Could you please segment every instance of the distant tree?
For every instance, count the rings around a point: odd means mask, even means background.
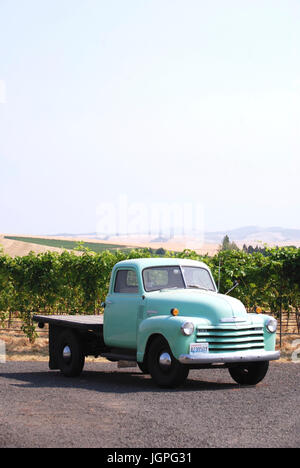
[[[262,247],[258,246],[253,247],[252,245],[247,246],[245,243],[243,246],[243,252],[250,254],[256,253],[260,253],[265,256],[265,257],[269,255],[269,254],[268,250],[266,246]]]
[[[223,237],[222,246],[222,250],[230,250],[230,243],[229,236],[227,235],[225,235],[224,239]]]
[[[251,245],[249,246],[248,247],[248,253],[251,254],[254,252],[254,249],[252,245]]]
[[[220,248],[221,251],[228,250],[239,250],[238,246],[234,243],[236,242],[231,242],[228,235],[224,235],[226,236],[224,237],[221,245]]]
[[[166,253],[165,249],[161,248],[159,248],[156,250],[156,254],[158,255],[162,255],[163,257]]]

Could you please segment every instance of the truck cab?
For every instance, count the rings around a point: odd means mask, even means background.
[[[94,335],[89,334],[89,345],[83,331],[76,333],[81,345],[81,351],[74,351],[73,355],[101,355],[112,361],[126,361],[131,365],[138,365],[142,372],[150,373],[155,383],[161,387],[174,387],[184,382],[188,375],[190,369],[215,368],[228,368],[233,379],[240,384],[254,385],[261,381],[267,373],[269,361],[279,359],[280,353],[275,348],[277,321],[269,315],[248,313],[240,300],[219,293],[210,270],[205,263],[188,259],[168,258],[145,258],[122,261],[116,264],[112,271],[108,293],[104,305],[104,316],[101,324],[93,330]],[[60,345],[60,353],[67,348]],[[73,352],[68,344],[67,351]],[[52,351],[56,347],[52,344]]]

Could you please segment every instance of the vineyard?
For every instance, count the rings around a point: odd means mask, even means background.
[[[49,252],[12,258],[0,252],[0,327],[16,316],[21,320],[23,333],[33,342],[36,336],[35,326],[32,320],[33,313],[94,314],[102,313],[101,303],[105,298],[108,289],[111,270],[118,261],[132,258],[151,257],[156,256],[148,249],[125,251],[103,251],[95,254],[87,249],[80,255],[66,251],[61,254],[54,252]],[[220,293],[227,292],[238,280],[239,286],[232,291],[231,295],[241,300],[249,311],[254,311],[258,305],[264,311],[278,317],[281,310],[288,314],[300,311],[300,249],[292,247],[267,249],[264,253],[258,252],[249,253],[237,250],[224,250],[212,257],[198,255],[194,252],[187,250],[180,253],[166,252],[164,256],[173,257],[188,258],[203,261],[211,268],[217,284],[220,270]]]

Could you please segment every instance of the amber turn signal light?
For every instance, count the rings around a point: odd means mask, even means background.
[[[171,313],[173,316],[177,316],[179,314],[179,310],[177,308],[173,308],[171,309]]]

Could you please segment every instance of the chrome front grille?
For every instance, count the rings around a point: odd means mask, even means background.
[[[198,327],[196,342],[199,343],[209,343],[209,352],[223,352],[242,351],[260,349],[264,349],[264,333],[262,327],[247,326],[249,327],[233,327],[227,328],[208,327],[202,328]]]

